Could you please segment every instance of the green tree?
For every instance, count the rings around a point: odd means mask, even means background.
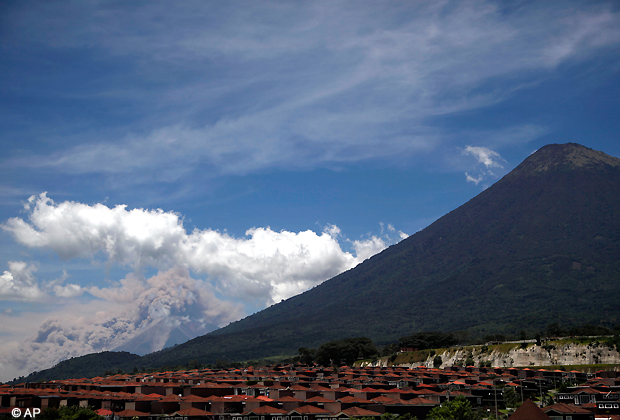
[[[541,346],[542,344],[542,340],[541,333],[536,333],[535,337],[537,346]]]
[[[369,338],[363,337],[349,338],[336,341],[332,341],[322,344],[317,351],[316,358],[319,364],[325,366],[332,365],[350,365],[357,360],[369,358],[378,354],[376,347]]]
[[[399,348],[417,348],[418,350],[447,347],[457,344],[458,340],[452,333],[432,332],[421,332],[408,336],[399,338]]]
[[[409,413],[407,413],[403,415],[397,416],[396,414],[390,413],[385,413],[381,415],[381,420],[417,420],[417,417],[416,417]],[[375,420],[375,418],[371,417],[363,417],[358,420]]]
[[[382,356],[389,356],[398,352],[400,348],[398,344],[396,343],[392,343],[394,344],[387,345],[383,348],[380,354]]]
[[[512,387],[505,387],[503,390],[503,398],[505,406],[513,408],[516,407],[516,406],[518,402],[518,398],[514,388]]]
[[[589,324],[587,324],[580,326],[571,328],[568,332],[568,335],[575,336],[597,336],[610,335],[613,333],[611,329],[602,326],[598,326]]]
[[[543,396],[542,401],[542,405],[545,406],[551,405],[554,404],[553,396],[551,394],[547,393],[546,392]]]
[[[298,351],[301,364],[302,363],[307,365],[311,365],[314,361],[316,357],[316,350],[303,347],[302,347],[298,349]]]
[[[464,396],[460,395],[455,399],[432,409],[429,413],[427,417],[428,420],[479,420],[482,418],[478,412],[474,410],[469,402]]]
[[[90,407],[88,408],[76,406],[63,406],[58,408],[49,408],[44,410],[37,416],[37,420],[103,420],[103,418],[95,413]]]
[[[558,323],[553,323],[548,326],[546,332],[548,337],[556,337],[565,335],[565,331],[560,327]]]
[[[435,368],[439,368],[443,363],[441,356],[437,355],[436,355],[433,360],[433,365]]]

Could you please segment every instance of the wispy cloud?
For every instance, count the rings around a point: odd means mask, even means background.
[[[49,13],[21,15],[17,24],[41,28],[14,40],[15,45],[42,43],[59,50],[89,46],[103,62],[124,61],[123,72],[138,80],[148,68],[148,79],[127,86],[128,78],[114,88],[123,92],[122,102],[137,111],[134,129],[119,126],[112,138],[81,139],[78,145],[59,148],[47,156],[30,156],[11,160],[12,166],[49,167],[70,173],[139,174],[133,180],[175,180],[203,167],[211,174],[241,174],[274,167],[296,168],[381,158],[407,158],[451,142],[444,129],[432,123],[430,118],[474,110],[505,100],[526,81],[530,85],[546,78],[549,72],[566,61],[580,60],[620,42],[620,17],[604,4],[575,10],[564,6],[507,9],[492,1],[417,3],[379,3],[315,2],[307,4],[247,3],[243,8],[190,3],[176,9],[163,1],[126,8],[95,3],[64,10],[62,6],[43,6]],[[88,94],[100,97],[110,94],[107,86]],[[177,83],[161,83],[177,73]],[[216,7],[219,25],[210,21]],[[502,89],[491,88],[501,79]],[[66,24],[67,15],[77,17]]]
[[[495,168],[501,168],[503,167],[500,161],[504,161],[498,153],[485,147],[473,146],[467,146],[463,151],[464,154],[473,156],[477,159],[479,163],[483,164],[486,168],[490,169]]]
[[[492,150],[486,147],[478,146],[467,146],[462,151],[463,155],[473,156],[477,160],[479,168],[475,169],[476,173],[472,174],[465,172],[466,180],[477,185],[481,182],[489,178],[496,178],[497,176],[494,171],[497,169],[503,169],[503,165],[499,162],[506,162],[499,153]]]

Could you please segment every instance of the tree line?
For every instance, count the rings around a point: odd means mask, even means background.
[[[315,349],[303,347],[299,348],[298,353],[300,362],[306,364],[311,364],[315,363],[325,366],[333,366],[350,365],[359,360],[375,358],[396,353],[401,349],[412,348],[419,350],[447,347],[455,345],[459,343],[459,337],[454,333],[428,332],[420,332],[412,335],[399,338],[398,342],[384,347],[381,352],[377,348],[370,338],[364,337],[348,338],[340,340],[335,340],[324,343]]]
[[[468,332],[460,331],[447,333],[435,331],[417,332],[417,333],[399,338],[397,343],[388,344],[379,350],[369,337],[360,337],[329,341],[316,348],[301,347],[298,351],[298,361],[305,364],[311,364],[316,363],[323,366],[334,366],[351,365],[356,361],[394,355],[403,349],[425,350],[443,348],[466,344],[485,344],[481,339],[470,340]],[[594,336],[610,336],[602,342],[612,347],[620,348],[620,326],[610,328],[589,324],[563,329],[558,323],[551,324],[543,331],[528,334],[523,330],[517,335],[509,335],[497,334],[484,336],[485,342],[499,341],[536,339],[537,345],[542,345],[542,337],[548,337],[571,336],[575,337]],[[434,364],[437,368],[443,363],[437,355],[434,360]]]

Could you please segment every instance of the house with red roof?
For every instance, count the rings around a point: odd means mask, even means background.
[[[381,416],[381,413],[376,412],[369,410],[357,407],[351,407],[340,412],[329,416],[328,418],[323,418],[326,420],[336,420],[348,418],[352,418],[371,417],[377,418]],[[295,418],[290,420],[296,420]]]
[[[494,407],[495,391],[493,384],[519,387],[525,397],[538,395],[554,385],[548,370],[541,372],[531,369],[487,369],[452,367],[448,370],[421,368],[342,368],[337,374],[326,368],[292,365],[274,366],[242,369],[194,370],[178,372],[162,372],[145,375],[118,375],[106,378],[78,379],[0,387],[0,406],[3,410],[19,404],[22,408],[48,406],[91,406],[97,409],[107,409],[111,420],[119,420],[119,413],[149,413],[148,420],[160,420],[160,416],[172,420],[207,419],[211,420],[287,420],[342,420],[350,418],[363,417],[362,412],[371,412],[374,417],[386,413],[415,415],[422,420],[432,408],[441,402],[462,394],[475,406]],[[620,372],[606,372],[592,376],[588,383],[558,395],[557,403],[578,402],[565,410],[578,416],[577,407],[598,415],[615,416],[614,404],[620,404]],[[498,389],[498,405],[502,404],[501,393]],[[268,413],[261,419],[260,411]],[[568,394],[567,399],[558,398]],[[557,404],[550,407],[563,408]],[[517,378],[531,378],[524,381]],[[590,402],[594,396],[596,403]]]
[[[549,416],[529,399],[528,398],[507,420],[552,420]]]
[[[315,420],[319,418],[323,419],[328,416],[332,416],[332,412],[310,405],[305,405],[290,411],[287,416],[291,419],[296,419],[296,420],[300,418],[304,420]]]
[[[586,409],[570,404],[561,403],[557,403],[542,409],[552,420],[595,420],[594,413]]]

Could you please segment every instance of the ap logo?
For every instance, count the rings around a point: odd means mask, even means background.
[[[26,418],[32,418],[36,417],[36,415],[40,414],[41,410],[38,408],[33,408],[31,409],[29,408],[24,410],[23,417]],[[18,408],[14,408],[11,413],[14,418],[19,418],[22,414],[22,410]]]

